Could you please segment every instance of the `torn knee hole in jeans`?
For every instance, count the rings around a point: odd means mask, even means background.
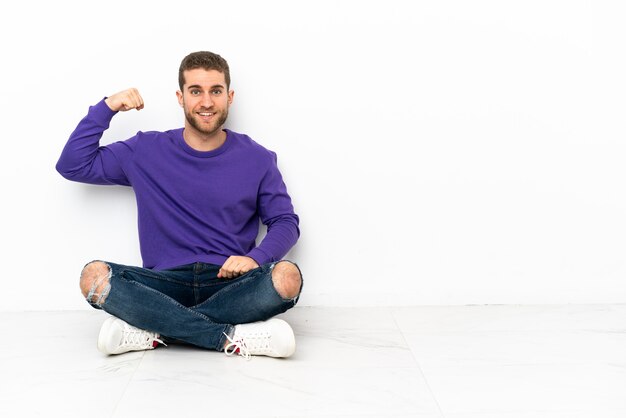
[[[111,287],[110,280],[112,276],[112,269],[108,264],[104,263],[109,272],[103,273],[98,272],[95,277],[92,283],[86,296],[86,300],[99,306],[105,301],[110,291]]]
[[[274,287],[279,295],[284,301],[297,302],[301,292],[302,286],[302,275],[300,269],[297,264],[287,260],[282,260],[271,264],[270,271]]]

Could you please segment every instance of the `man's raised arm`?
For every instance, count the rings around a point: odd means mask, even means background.
[[[110,184],[131,185],[124,172],[120,156],[132,153],[133,139],[120,143],[115,144],[115,151],[110,147],[100,147],[99,142],[105,130],[109,128],[111,120],[118,111],[127,111],[132,109],[141,110],[144,106],[143,100],[137,89],[131,88],[115,94],[90,107],[88,114],[80,122],[70,137],[56,165],[57,171],[64,177],[69,180],[93,184]]]

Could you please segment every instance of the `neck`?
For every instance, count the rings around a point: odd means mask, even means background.
[[[221,128],[213,133],[209,134],[205,134],[186,124],[185,128],[183,132],[183,137],[186,143],[192,148],[198,151],[211,151],[216,149],[223,145],[226,139],[226,132],[221,129]]]

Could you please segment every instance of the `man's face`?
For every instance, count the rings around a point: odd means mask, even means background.
[[[179,103],[183,107],[186,119],[188,123],[186,127],[192,127],[200,133],[204,135],[212,135],[221,131],[221,127],[227,120],[229,107],[233,99],[234,92],[227,90],[224,74],[216,70],[207,70],[200,68],[198,69],[188,70],[183,73],[185,82],[182,92],[178,90],[177,95]]]

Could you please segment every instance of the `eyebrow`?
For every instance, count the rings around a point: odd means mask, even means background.
[[[202,86],[198,85],[190,85],[192,86],[188,86],[188,90],[191,89],[202,89]],[[225,87],[226,86],[219,84],[218,84],[211,86],[210,89],[220,88],[224,89]]]

